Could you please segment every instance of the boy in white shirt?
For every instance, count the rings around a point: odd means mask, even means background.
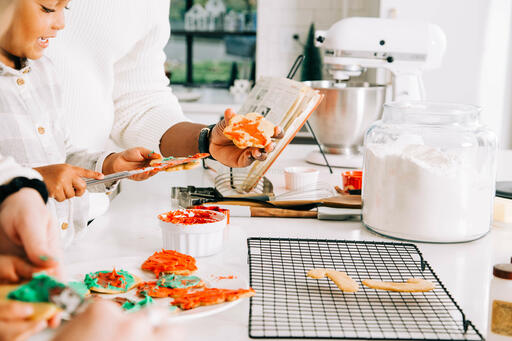
[[[91,178],[100,179],[106,174],[148,166],[149,160],[160,157],[144,148],[133,148],[120,153],[103,152],[91,153],[73,147],[67,132],[62,125],[61,101],[59,87],[51,62],[43,56],[44,50],[48,47],[50,38],[54,38],[59,30],[64,28],[64,16],[69,0],[18,0],[14,10],[14,19],[0,41],[0,154],[11,155],[22,165],[34,168],[41,174],[50,194],[54,200],[49,201],[49,206],[54,212],[63,233],[64,244],[69,245],[75,234],[81,232],[86,226],[88,207],[84,195],[86,186],[83,178]],[[106,190],[107,186],[99,185],[92,189],[98,191]],[[133,180],[143,180],[150,175],[137,175]]]

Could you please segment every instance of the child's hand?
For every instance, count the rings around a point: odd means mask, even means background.
[[[56,164],[58,165],[53,165],[35,168],[33,168],[41,174],[49,192],[49,196],[54,198],[60,202],[74,197],[83,195],[86,189],[86,183],[82,178],[101,179],[105,176],[101,173],[90,170],[65,164]]]
[[[145,148],[139,147],[132,148],[119,153],[110,154],[104,161],[103,166],[103,173],[107,175],[113,173],[138,169],[149,166],[150,160],[162,158],[159,154],[153,152]],[[129,178],[138,181],[144,180],[156,174],[159,171],[154,171],[135,175]]]
[[[19,341],[28,339],[31,336],[45,329],[48,325],[48,321],[32,321],[27,319],[35,312],[33,306],[27,303],[14,301],[4,301],[0,303],[0,340],[14,340]]]

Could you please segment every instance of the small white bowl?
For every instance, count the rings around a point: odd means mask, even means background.
[[[217,253],[221,251],[223,243],[224,232],[226,225],[226,217],[223,213],[214,211],[195,209],[185,209],[181,210],[177,210],[161,214],[158,216],[161,229],[162,229],[163,245],[164,249],[170,249],[195,257],[209,256]],[[168,213],[177,211],[188,212],[208,212],[212,218],[216,220],[215,222],[202,223],[196,224],[183,224],[167,222],[163,221]]]
[[[284,170],[285,176],[285,185],[286,189],[291,190],[295,190],[302,189],[310,185],[318,183],[319,172],[317,169],[309,167],[289,167]]]

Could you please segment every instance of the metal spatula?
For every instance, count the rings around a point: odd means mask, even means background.
[[[85,180],[87,186],[99,184],[112,182],[133,176],[138,174],[155,171],[155,170],[160,171],[166,170],[170,168],[199,160],[205,158],[210,155],[206,153],[202,153],[200,154],[196,154],[192,156],[187,157],[175,158],[171,157],[162,159],[161,163],[158,164],[152,167],[147,167],[130,171],[126,171],[110,174],[106,176],[102,179],[89,179]]]

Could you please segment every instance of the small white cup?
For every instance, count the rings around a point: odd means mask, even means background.
[[[289,167],[284,170],[285,174],[285,185],[286,189],[291,190],[296,190],[301,189],[318,182],[319,172],[317,169],[309,167]]]

